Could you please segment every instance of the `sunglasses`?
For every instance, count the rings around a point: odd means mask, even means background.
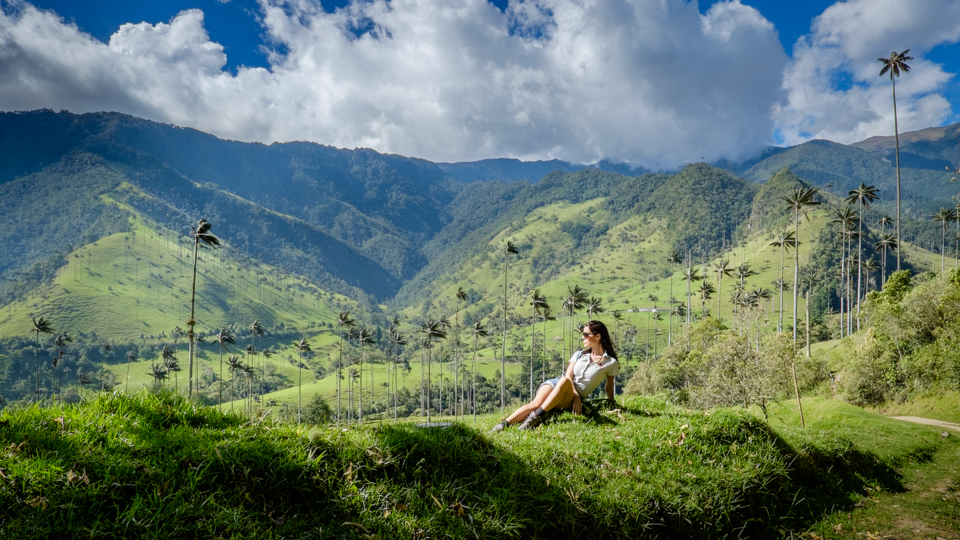
[[[585,338],[589,338],[594,336],[597,334],[592,334],[584,332],[582,335]]]

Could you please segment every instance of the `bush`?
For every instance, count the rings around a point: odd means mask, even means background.
[[[333,417],[333,413],[329,405],[323,397],[318,394],[307,404],[303,411],[303,419],[306,423],[319,425],[331,422]]]

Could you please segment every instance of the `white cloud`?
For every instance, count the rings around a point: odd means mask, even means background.
[[[782,78],[787,59],[771,24],[755,10],[736,1],[716,3],[702,16],[695,2],[680,0],[519,0],[503,13],[485,0],[376,0],[355,3],[329,14],[314,0],[261,0],[263,28],[273,50],[270,69],[240,68],[235,75],[222,70],[226,60],[222,46],[209,40],[200,10],[184,11],[168,23],[125,25],[104,45],[55,15],[21,2],[0,12],[0,110],[19,110],[45,107],[75,111],[115,110],[204,130],[226,138],[265,141],[311,140],[343,147],[367,146],[378,150],[447,161],[509,156],[530,159],[558,158],[588,163],[603,158],[665,168],[691,160],[741,157],[770,142],[773,132],[772,108],[782,99]]]
[[[899,127],[902,132],[941,124],[953,114],[950,104],[939,92],[955,76],[924,57],[935,46],[960,41],[960,3],[955,0],[850,0],[835,4],[814,20],[811,34],[802,38],[794,49],[794,58],[784,74],[784,86],[788,93],[788,100],[775,114],[779,135],[784,143],[792,145],[813,138],[823,138],[845,143],[855,142],[874,135],[891,135],[893,130],[891,84],[888,76],[878,77],[882,65],[876,59],[908,49],[915,60],[909,62],[911,72],[900,76],[896,81]]]

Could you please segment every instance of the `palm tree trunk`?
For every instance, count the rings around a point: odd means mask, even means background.
[[[502,321],[503,325],[503,334],[501,346],[501,368],[500,372],[501,386],[501,395],[500,414],[503,415],[505,406],[505,347],[507,332],[507,295],[508,273],[508,255],[505,250],[504,259],[504,285],[503,292],[504,296]]]
[[[891,70],[891,76],[895,124],[896,167],[897,171],[896,198],[896,208],[897,216],[896,220],[897,236],[897,271],[901,270],[901,245],[902,241],[901,232],[901,182],[900,167],[899,144],[898,125],[896,101],[895,86],[895,79]]]
[[[862,232],[863,210],[863,203],[861,199],[858,220],[858,257],[857,261],[858,269],[857,287],[856,294],[857,318],[857,331],[860,331],[860,324],[861,290],[862,268]]]
[[[798,308],[798,292],[799,260],[799,236],[799,209],[795,211],[795,228],[797,239],[797,245],[795,248],[795,266],[793,290],[793,340],[796,344],[797,338]]]
[[[195,245],[190,307],[190,315],[187,323],[188,327],[188,399],[192,398],[193,386],[194,350],[195,336],[194,329],[196,322],[194,317],[195,309],[195,295],[199,238],[195,238]]]

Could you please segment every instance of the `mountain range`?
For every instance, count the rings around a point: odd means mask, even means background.
[[[844,195],[861,183],[878,187],[884,205],[893,200],[896,176],[891,137],[876,137],[848,146],[819,139],[788,148],[769,148],[743,163],[690,164],[678,172],[652,172],[606,161],[587,166],[555,161],[486,160],[468,163],[439,163],[364,149],[342,149],[306,142],[263,144],[225,140],[191,129],[152,122],[117,113],[75,114],[44,110],[0,114],[0,209],[4,221],[0,236],[0,305],[6,305],[53,278],[70,253],[103,237],[128,230],[138,217],[186,237],[199,218],[207,218],[238,259],[254,260],[304,278],[321,288],[351,297],[372,308],[389,302],[395,310],[424,304],[455,276],[469,276],[471,267],[495,263],[496,243],[512,237],[510,232],[561,207],[582,208],[571,214],[553,212],[553,226],[544,226],[542,238],[517,239],[527,250],[521,272],[529,287],[563,274],[603,243],[641,241],[640,230],[660,234],[666,248],[704,258],[713,256],[747,234],[759,187],[784,168],[823,191]],[[960,124],[901,134],[901,176],[907,211],[923,221],[928,208],[953,205],[949,169],[960,161]]]

